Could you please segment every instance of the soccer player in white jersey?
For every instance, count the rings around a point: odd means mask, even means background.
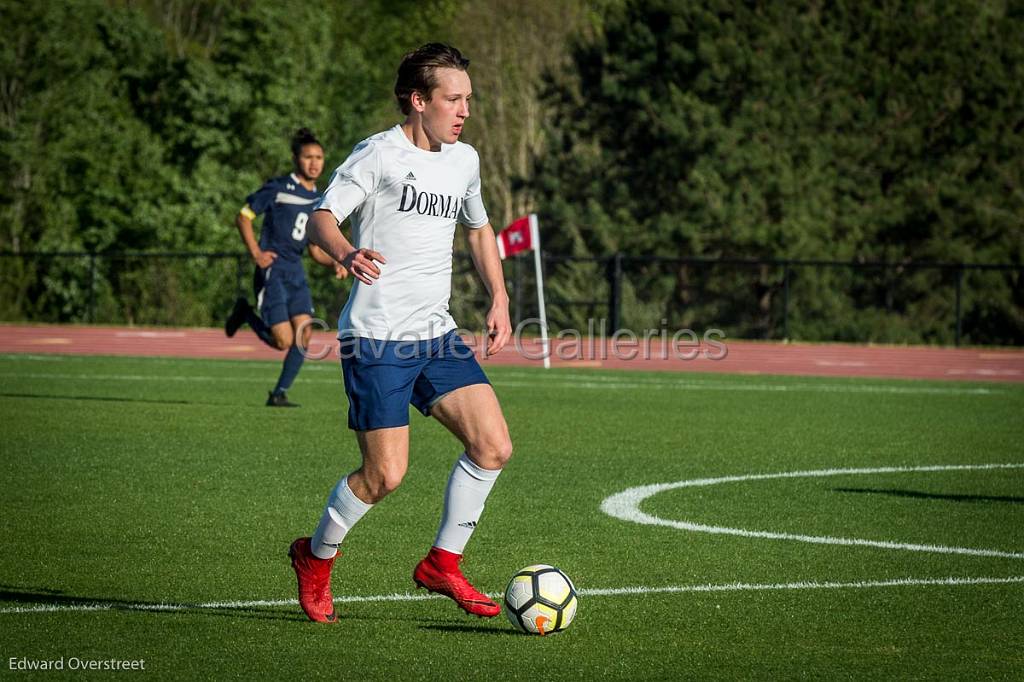
[[[474,262],[491,296],[486,354],[498,353],[511,337],[508,301],[494,235],[482,202],[478,152],[458,140],[470,112],[471,82],[466,70],[469,62],[451,46],[432,43],[405,56],[399,68],[395,91],[405,122],[360,142],[333,176],[310,221],[310,239],[338,261],[357,279],[339,319],[343,376],[349,403],[348,427],[355,431],[362,456],[361,466],[336,483],[312,537],[298,538],[288,551],[297,576],[300,605],[311,620],[328,623],[336,620],[330,586],[332,566],[344,537],[364,514],[399,485],[407,469],[409,450],[409,404],[439,421],[461,441],[464,449],[451,470],[444,495],[440,527],[430,550],[412,572],[415,584],[453,599],[467,613],[492,618],[501,608],[467,582],[459,566],[466,545],[479,520],[489,492],[512,453],[511,439],[496,395],[472,353],[455,333],[456,324],[448,312],[456,222],[465,225]],[[351,243],[338,226],[348,217],[352,224]]]

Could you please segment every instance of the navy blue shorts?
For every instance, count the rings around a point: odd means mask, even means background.
[[[360,431],[409,425],[409,404],[428,417],[434,403],[446,394],[464,386],[490,383],[471,350],[454,331],[428,341],[386,341],[363,338],[344,338],[340,344],[341,362],[345,388],[349,403],[348,425],[350,429]]]
[[[298,315],[312,315],[313,309],[312,298],[301,263],[297,266],[285,266],[276,263],[265,269],[256,268],[253,284],[259,312],[264,322],[271,326],[287,321]]]

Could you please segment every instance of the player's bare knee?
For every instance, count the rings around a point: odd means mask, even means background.
[[[371,503],[376,503],[398,488],[402,481],[406,471],[406,467],[396,466],[390,466],[375,470],[371,472],[366,472],[366,482],[370,494],[373,499]]]
[[[279,335],[274,335],[274,345],[279,350],[286,350],[291,347],[293,340],[293,336],[290,334],[281,334]]]
[[[483,468],[488,469],[501,469],[506,465],[512,456],[513,448],[511,441],[508,436],[485,439],[467,449],[467,453],[473,461]]]
[[[504,468],[512,457],[513,451],[513,446],[511,440],[506,436],[499,444],[495,453],[500,466],[495,468]]]

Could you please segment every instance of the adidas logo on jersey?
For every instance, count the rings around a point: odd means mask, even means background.
[[[417,179],[411,170],[405,178],[405,180],[410,180],[414,181]]]

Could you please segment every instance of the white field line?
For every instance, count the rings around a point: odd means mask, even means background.
[[[134,381],[171,382],[211,382],[266,383],[267,377],[217,376],[200,375],[112,374],[70,373],[0,373],[0,378],[76,380],[91,381]],[[331,379],[303,379],[307,383],[330,384],[341,385],[340,372],[339,377]]]
[[[678,381],[659,379],[638,379],[624,380],[591,376],[577,379],[563,375],[550,378],[538,376],[525,380],[509,380],[500,375],[492,378],[493,383],[500,388],[536,388],[540,385],[557,388],[597,390],[620,389],[656,389],[690,391],[789,392],[914,395],[998,395],[1006,393],[1005,389],[978,387],[895,386],[878,385],[814,383],[796,383],[786,384],[701,381]],[[0,374],[0,379],[64,380],[73,381],[140,381],[265,383],[265,377],[239,376],[75,373],[9,372]],[[333,365],[330,370],[338,376],[330,378],[305,377],[303,383],[341,385],[340,370]]]
[[[622,376],[614,372],[599,374],[594,372],[572,373],[561,370],[531,373],[517,370],[504,371],[498,379],[499,385],[535,387],[540,384],[578,388],[662,388],[688,390],[752,391],[759,392],[818,392],[958,395],[984,395],[1006,393],[1005,389],[984,387],[895,385],[853,383],[855,379],[842,379],[838,382],[830,382],[826,377],[814,382],[750,383],[750,378],[744,382],[741,377],[736,381],[719,381],[712,379],[688,379],[668,378],[665,374],[655,377]],[[891,383],[910,383],[905,380],[893,379]]]
[[[706,584],[652,587],[648,586],[633,586],[614,588],[584,588],[577,591],[581,597],[636,596],[662,594],[737,592],[887,588],[892,587],[1005,585],[1024,584],[1024,576],[999,577],[902,578],[870,581],[804,581],[784,583],[742,583]],[[273,600],[229,601],[181,604],[119,603],[41,604],[33,606],[2,608],[0,614],[21,614],[110,611],[177,612],[212,610],[233,610],[278,607],[298,607],[296,599]],[[391,594],[335,597],[334,604],[354,603],[412,602],[443,598],[432,594],[391,593]],[[489,597],[498,599],[501,593],[488,593]]]
[[[817,544],[848,546],[863,546],[886,549],[1017,559],[1024,559],[1024,553],[1000,550],[837,537],[795,534],[717,526],[659,518],[641,511],[639,507],[645,500],[661,492],[682,488],[710,486],[724,483],[758,481],[777,479],[924,472],[1024,469],[1024,462],[971,465],[943,465],[865,468],[845,468],[705,478],[634,487],[608,497],[599,505],[603,512],[617,519],[647,525],[658,525],[682,530],[763,539],[796,541]]]
[[[548,380],[543,382],[546,386],[561,387],[571,389],[656,389],[760,392],[803,392],[826,393],[926,395],[989,395],[1003,393],[1000,389],[978,388],[882,386],[871,385],[787,384],[772,384],[720,383],[699,381],[687,382],[647,381],[605,381],[601,382],[585,381],[556,382]],[[539,382],[529,381],[514,381],[503,380],[499,377],[493,382],[500,387],[523,387],[536,388]]]

